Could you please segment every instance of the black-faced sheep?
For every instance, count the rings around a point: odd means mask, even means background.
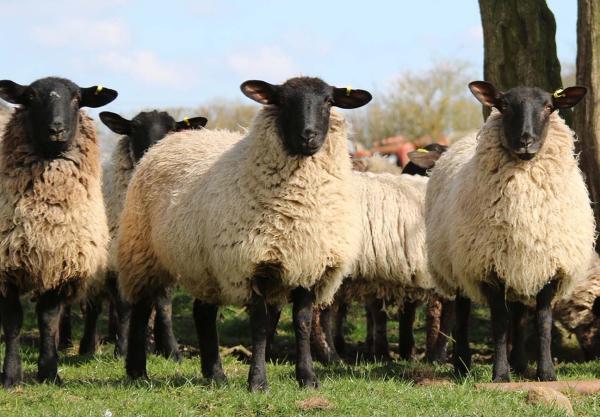
[[[87,282],[106,267],[108,230],[101,190],[101,172],[98,146],[94,124],[80,109],[84,107],[100,107],[115,99],[118,92],[99,86],[81,88],[69,80],[51,77],[38,80],[27,86],[4,80],[0,81],[0,97],[11,103],[20,105],[8,122],[0,146],[0,312],[6,342],[3,377],[3,386],[9,387],[21,381],[21,363],[19,350],[19,337],[23,316],[19,295],[33,291],[37,298],[36,310],[40,334],[40,351],[37,376],[39,380],[57,381],[57,353],[55,340],[60,312],[65,303],[72,299]]]
[[[102,298],[108,297],[117,310],[117,340],[116,354],[126,353],[127,332],[129,325],[129,306],[119,298],[117,287],[116,239],[120,216],[123,206],[128,185],[136,165],[145,152],[169,133],[189,129],[202,128],[208,120],[203,117],[186,118],[178,122],[167,113],[155,111],[140,112],[131,121],[113,112],[101,112],[99,116],[102,122],[114,132],[123,136],[116,145],[107,164],[103,168],[103,182],[102,186],[110,234],[108,268],[106,280],[91,288],[90,294],[86,301],[84,333],[79,348],[79,354],[89,354],[95,352],[97,343],[96,330],[96,323],[102,308]],[[154,331],[157,351],[164,356],[179,360],[181,356],[172,328],[171,315],[172,310],[170,298],[166,291],[155,300],[156,317]]]
[[[229,132],[210,131],[184,132],[170,135],[151,149],[139,164],[129,186],[120,226],[118,242],[119,282],[123,294],[133,305],[126,365],[127,374],[132,378],[145,376],[145,325],[156,292],[177,282],[195,295],[194,315],[199,329],[203,376],[214,379],[224,379],[219,357],[215,318],[218,304],[226,303],[249,305],[253,352],[248,381],[250,390],[267,389],[265,361],[268,321],[267,304],[282,304],[291,294],[297,351],[296,378],[302,386],[318,386],[310,354],[309,337],[313,302],[329,303],[357,254],[359,241],[357,193],[352,180],[345,121],[330,107],[355,108],[370,102],[371,96],[367,91],[332,87],[318,78],[292,78],[280,86],[260,81],[247,81],[240,87],[246,96],[264,105],[244,139]]]
[[[538,88],[516,87],[503,94],[487,82],[473,82],[469,86],[474,95],[485,105],[495,109],[478,134],[469,136],[453,144],[439,160],[432,171],[427,193],[427,239],[430,264],[438,289],[452,297],[458,290],[455,368],[460,373],[470,365],[467,331],[470,303],[468,298],[489,304],[495,347],[493,381],[509,381],[509,362],[507,356],[507,336],[509,324],[509,311],[507,300],[520,307],[512,313],[524,311],[522,304],[535,302],[539,344],[537,378],[544,381],[556,379],[550,349],[550,333],[552,325],[551,302],[555,296],[566,294],[585,273],[593,252],[594,220],[587,191],[574,154],[574,135],[554,110],[572,107],[585,95],[585,87],[573,87],[551,94]]]

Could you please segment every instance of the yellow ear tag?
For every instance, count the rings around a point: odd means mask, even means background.
[[[428,153],[429,151],[427,149],[421,148],[419,148],[415,151],[422,153]]]
[[[185,124],[189,127],[191,126],[191,124],[188,117],[184,117],[183,120]]]
[[[566,96],[563,91],[565,91],[562,89],[558,89],[553,93],[553,97],[556,98],[564,97]]]
[[[102,85],[98,85],[94,94],[96,95],[100,93],[103,89],[103,86]]]
[[[347,86],[346,89],[346,96],[350,96],[352,90],[351,86]]]

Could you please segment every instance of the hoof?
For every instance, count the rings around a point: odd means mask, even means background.
[[[94,345],[86,344],[80,344],[79,349],[79,355],[85,356],[86,355],[92,355],[96,353],[96,347],[94,343]]]
[[[162,353],[162,357],[163,356],[167,359],[169,359],[177,363],[181,363],[183,359],[183,356],[181,352],[177,349],[177,350]]]
[[[140,369],[127,369],[127,377],[131,380],[144,380],[148,379],[148,375],[145,369],[138,370]]]
[[[248,390],[251,392],[264,392],[268,391],[269,387],[267,382],[268,381],[257,378],[252,380],[250,380],[248,386]]]
[[[306,378],[302,378],[298,380],[299,385],[301,388],[316,389],[320,388],[320,383],[317,377],[313,376],[314,377]]]
[[[47,383],[54,384],[59,386],[63,384],[61,378],[57,375],[59,374],[55,374],[49,373],[51,374],[42,373],[38,372],[37,377],[37,381],[40,383]]]
[[[510,382],[510,375],[508,374],[504,375],[498,375],[494,377],[493,378],[492,382],[497,383],[505,383]]]

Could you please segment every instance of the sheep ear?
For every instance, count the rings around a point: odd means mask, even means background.
[[[587,88],[580,86],[572,86],[574,87],[569,87],[562,90],[560,89],[553,93],[553,107],[556,109],[563,109],[572,107],[578,103],[587,93]]]
[[[131,121],[126,119],[119,115],[115,113],[105,111],[100,113],[99,116],[101,120],[109,129],[118,134],[125,135],[129,135],[131,132]]]
[[[271,84],[267,82],[258,80],[248,80],[241,84],[240,88],[244,95],[253,100],[263,105],[274,104],[278,104],[278,92],[279,86]]]
[[[199,129],[205,126],[207,122],[207,118],[203,117],[199,117],[189,118],[185,117],[183,120],[176,123],[176,131],[180,131],[190,129]]]
[[[428,151],[424,149],[420,149],[418,150],[409,152],[408,155],[409,160],[419,167],[426,169],[429,169],[433,167],[442,154],[436,151]]]
[[[371,101],[372,95],[368,91],[364,90],[357,89],[353,89],[349,87],[341,88],[333,87],[333,105],[340,108],[349,109],[357,108],[365,105]]]
[[[22,105],[25,104],[25,99],[24,94],[28,86],[23,86],[19,84],[9,80],[0,80],[0,98],[10,103],[14,104],[18,104]]]
[[[81,98],[80,107],[88,107],[95,108],[103,106],[111,102],[118,96],[118,92],[114,90],[99,85],[86,88],[80,88]]]
[[[470,90],[475,97],[484,105],[490,107],[495,107],[500,110],[501,101],[503,96],[502,92],[498,91],[494,85],[488,82],[482,81],[474,81],[468,84]]]

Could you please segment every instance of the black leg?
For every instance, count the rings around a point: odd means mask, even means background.
[[[148,323],[153,304],[151,300],[147,299],[142,299],[132,305],[126,357],[125,363],[127,376],[133,379],[142,378],[147,378],[146,365],[146,344],[147,340],[146,335]]]
[[[296,346],[296,377],[298,382],[301,387],[309,387],[316,388],[319,386],[319,382],[314,372],[313,363],[310,348],[310,333],[312,317],[312,313],[315,297],[313,291],[299,287],[292,291],[293,311],[293,323],[295,332]]]
[[[487,300],[491,314],[491,321],[494,344],[493,382],[506,382],[510,381],[510,374],[507,353],[507,340],[509,325],[509,313],[507,303],[505,299],[505,289],[504,285],[498,285],[483,283],[482,290]]]
[[[335,325],[334,346],[336,350],[339,354],[344,354],[346,350],[346,347],[344,331],[344,326],[347,314],[348,308],[348,304],[344,303],[339,303],[335,312]]]
[[[63,307],[60,318],[59,336],[59,340],[58,345],[59,350],[64,350],[69,348],[73,346],[72,339],[71,311],[71,305],[66,303]]]
[[[416,308],[419,302],[415,302],[406,300],[403,305],[402,309],[399,313],[399,353],[401,359],[410,360],[413,358],[415,342],[413,330],[416,311]]]
[[[536,315],[539,345],[538,346],[538,357],[537,378],[541,381],[552,381],[556,380],[556,376],[552,359],[551,350],[551,333],[553,320],[551,304],[557,289],[557,281],[554,280],[545,285],[543,289],[537,294],[536,301]]]
[[[528,358],[525,344],[526,340],[527,314],[527,309],[525,305],[519,302],[511,302],[509,306],[511,313],[512,343],[512,348],[510,352],[509,361],[512,369],[518,374],[522,375],[526,372],[528,364]]]
[[[248,379],[248,387],[250,391],[263,391],[268,389],[266,370],[266,359],[267,331],[269,326],[268,319],[267,304],[265,298],[266,280],[263,278],[254,278],[253,289],[249,307],[251,331],[252,335],[252,356]]]
[[[324,332],[329,352],[329,363],[336,363],[341,361],[341,360],[335,348],[334,339],[333,307],[329,306],[322,309],[320,314],[320,318],[321,326]]]
[[[468,298],[457,294],[455,301],[455,309],[456,319],[454,335],[455,343],[453,356],[455,373],[459,375],[464,375],[470,370],[471,364],[471,352],[469,344],[469,321],[471,306],[471,300]]]
[[[102,309],[102,300],[98,297],[89,297],[85,302],[85,310],[84,333],[80,343],[79,350],[80,355],[94,354],[96,352],[97,344],[97,321]]]
[[[7,286],[5,295],[0,297],[0,316],[2,320],[2,326],[6,343],[2,377],[2,383],[5,388],[9,388],[21,383],[22,377],[20,351],[20,335],[23,319],[23,313],[19,297],[19,292],[14,286]]]
[[[64,302],[63,297],[58,290],[50,290],[40,295],[36,305],[36,309],[40,339],[39,340],[39,349],[38,370],[37,377],[39,381],[53,382],[60,383],[60,379],[57,373],[58,358],[57,349],[56,338],[59,327],[61,309]]]
[[[199,300],[195,298],[193,306],[193,315],[198,337],[201,357],[201,369],[203,377],[219,383],[225,383],[227,380],[223,370],[219,353],[219,344],[218,333],[216,324],[218,309],[218,305],[203,303]]]
[[[365,342],[367,347],[367,351],[369,355],[374,355],[374,326],[372,314],[370,309],[368,305],[365,305],[366,327],[366,338]]]
[[[182,359],[182,355],[179,349],[178,344],[173,331],[172,316],[172,304],[170,295],[168,291],[166,291],[159,295],[155,302],[155,308],[156,312],[154,330],[156,349],[158,353],[167,358],[170,358],[177,362],[181,362]]]
[[[387,321],[388,319],[386,311],[383,309],[384,305],[383,300],[379,299],[374,299],[369,301],[368,308],[370,310],[373,323],[373,352],[375,360],[390,360],[389,351],[389,347],[387,337]]]
[[[129,337],[129,331],[131,316],[132,306],[122,298],[118,292],[113,296],[113,298],[116,307],[118,320],[117,323],[117,341],[115,347],[115,356],[121,356],[126,354]]]
[[[277,331],[277,325],[278,325],[281,313],[281,307],[276,305],[268,305],[267,306],[269,325],[267,336],[266,358],[269,360],[273,359],[273,348],[274,338]]]

